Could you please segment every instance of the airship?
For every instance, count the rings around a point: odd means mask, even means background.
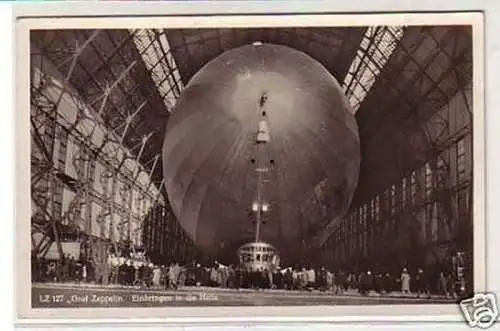
[[[222,263],[233,263],[238,247],[256,241],[262,241],[275,247],[283,264],[295,264],[303,254],[305,243],[328,223],[346,213],[357,185],[360,165],[360,146],[358,128],[351,108],[336,78],[317,61],[305,53],[283,45],[255,43],[226,51],[209,62],[194,75],[186,86],[168,120],[162,151],[164,181],[169,202],[181,226],[199,248]]]

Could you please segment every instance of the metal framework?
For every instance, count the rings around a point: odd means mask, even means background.
[[[124,145],[134,157],[141,153],[140,164],[152,166],[154,159],[158,157],[158,150],[154,147],[160,145],[163,138],[163,128],[157,128],[158,123],[168,118],[165,95],[161,95],[154,80],[157,70],[152,66],[149,71],[147,62],[143,60],[145,52],[149,52],[153,46],[145,47],[139,51],[134,42],[138,37],[135,32],[131,32],[124,30],[101,30],[97,32],[84,30],[59,30],[51,33],[38,31],[33,33],[32,41],[50,61],[54,63],[62,73],[67,73],[70,69],[68,57],[70,52],[72,40],[86,42],[90,36],[96,33],[96,37],[88,41],[82,55],[76,59],[69,82],[83,98],[83,102],[96,111],[102,119],[106,128],[120,137],[119,143]],[[161,180],[160,167],[153,171],[153,179],[157,187]],[[142,150],[141,143],[144,136],[148,136],[149,142]],[[154,116],[156,120],[150,120]]]
[[[304,52],[319,61],[336,77],[340,79],[344,77],[356,53],[365,32],[367,28],[362,27],[358,28],[310,28],[262,29],[258,28],[252,29],[197,29],[175,30],[165,30],[174,58],[176,59],[182,80],[186,85],[191,78],[205,63],[228,50],[257,42],[285,45]]]
[[[411,61],[425,61],[415,75],[412,71],[412,93],[418,92],[421,99],[403,99],[409,110],[404,116],[407,139],[407,145],[401,144],[402,137],[395,129],[385,136],[399,144],[403,155],[414,154],[409,168],[407,162],[395,162],[398,182],[388,182],[386,188],[364,198],[363,202],[356,204],[345,218],[336,222],[322,242],[329,261],[356,261],[361,264],[378,259],[373,252],[387,255],[391,251],[397,262],[423,265],[427,261],[401,261],[410,256],[421,256],[423,251],[431,256],[427,258],[441,264],[450,257],[451,251],[464,251],[470,256],[472,245],[471,239],[472,197],[472,150],[471,67],[471,50],[464,41],[468,34],[461,30],[449,29],[438,38],[428,29],[417,41],[412,52],[418,54],[419,45],[433,43],[440,46],[428,50],[426,58],[417,58],[413,53],[402,67],[408,66]],[[391,116],[398,117],[405,108],[382,113],[385,121]],[[432,62],[439,58],[447,64],[436,72],[430,69],[437,64]],[[450,127],[452,122],[456,126],[457,121],[462,125],[458,127]],[[436,76],[433,83],[429,83],[429,77]],[[407,250],[419,251],[418,255]],[[408,52],[403,46],[397,46]]]
[[[462,89],[471,78],[472,72],[472,48],[470,34],[467,28],[459,27],[453,28],[447,27],[419,28],[406,28],[404,34],[386,65],[391,69],[383,71],[378,77],[378,83],[373,87],[359,111],[367,114],[358,116],[363,136],[373,134],[382,127],[391,128],[386,124],[392,124],[394,119],[405,120],[417,110],[422,119],[428,118],[446,104],[452,96]],[[371,121],[370,125],[362,125],[364,118]],[[376,116],[368,113],[377,112]],[[457,73],[461,76],[457,80]],[[366,113],[362,110],[366,108]]]
[[[135,116],[142,109],[142,105],[133,113],[128,113],[120,135],[114,130],[107,129],[99,111],[90,110],[71,89],[70,80],[79,57],[98,34],[94,34],[81,46],[76,48],[72,55],[70,70],[61,82],[52,76],[56,74],[43,52],[32,54],[32,62],[37,62],[39,66],[34,65],[32,74],[31,111],[32,134],[34,147],[32,154],[32,200],[35,211],[32,222],[33,255],[41,257],[45,255],[54,241],[57,245],[60,257],[63,257],[61,234],[81,231],[90,237],[91,247],[94,240],[92,226],[92,205],[96,203],[102,207],[95,220],[100,227],[99,240],[108,232],[108,237],[115,245],[131,240],[131,222],[141,222],[141,209],[138,215],[131,215],[131,188],[135,189],[139,194],[139,199],[148,199],[156,203],[161,197],[158,190],[153,188],[150,181],[139,181],[142,175],[149,179],[157,164],[158,156],[148,172],[139,162],[142,153],[135,156],[123,148],[124,138]],[[98,180],[105,187],[102,194],[96,191],[94,174],[96,162],[105,167]],[[100,109],[104,108],[113,89],[108,87],[103,94]],[[63,212],[64,190],[72,191],[67,208]],[[118,213],[122,223],[115,225],[112,217]],[[147,145],[148,139],[141,140],[140,152]],[[104,226],[104,221],[107,216],[110,220],[108,230]],[[68,173],[68,167],[75,169],[74,177]],[[117,183],[121,183],[121,189],[117,189]],[[100,137],[101,143],[95,143]],[[47,229],[47,224],[51,224],[51,228]],[[69,226],[68,230],[61,226]]]

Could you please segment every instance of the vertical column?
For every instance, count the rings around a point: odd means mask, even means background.
[[[121,183],[119,192],[120,198],[120,209],[119,207],[120,215],[120,221],[119,232],[120,242],[127,241],[130,237],[130,230],[131,216],[130,218],[131,211],[130,198],[132,186],[128,179],[125,177],[130,177],[130,174],[125,170],[125,174],[120,177]]]
[[[96,160],[89,158],[87,170],[87,189],[85,193],[85,202],[84,206],[85,210],[85,231],[90,237],[92,234],[92,216],[93,210],[92,208],[94,200],[91,193],[93,190],[93,185],[95,178],[95,174]]]
[[[115,221],[115,212],[116,210],[115,205],[116,189],[118,177],[118,171],[114,171],[114,172],[110,178],[111,184],[111,191],[110,196],[108,200],[108,209],[110,213],[109,218],[110,221],[109,226],[109,239],[110,237],[111,242],[116,243],[117,241],[115,228],[116,226]]]
[[[97,222],[100,227],[100,232],[99,236],[103,238],[105,237],[106,215],[109,211],[109,198],[110,200],[109,193],[109,183],[112,177],[107,165],[103,164],[99,180],[102,188],[102,195],[100,201],[100,205],[102,208],[100,213],[97,218]]]
[[[65,169],[66,160],[67,152],[68,134],[63,127],[58,125],[56,131],[56,136],[58,140],[58,145],[57,154],[53,156],[55,156],[54,164],[57,171],[64,173]],[[50,183],[53,187],[52,194],[52,215],[55,220],[59,222],[62,218],[62,209],[63,189],[63,185],[61,181],[55,177],[50,179]]]
[[[72,137],[74,141],[72,145],[74,149],[71,161],[75,171],[76,182],[72,189],[76,190],[69,204],[66,217],[68,220],[68,224],[71,224],[78,232],[82,227],[81,220],[82,208],[85,202],[87,178],[86,174],[87,158],[86,152],[84,144],[77,142],[73,135]]]
[[[161,205],[161,229],[160,234],[161,232],[160,241],[160,255],[164,257],[165,251],[166,231],[166,221],[167,223],[166,214],[166,207],[165,205]]]
[[[141,223],[141,227],[142,229],[140,233],[141,243],[138,245],[142,246],[146,244],[145,239],[147,235],[147,229],[148,223],[146,217],[146,213],[144,207],[144,193],[142,190],[138,192],[138,212]]]
[[[134,232],[135,240],[135,245],[140,246],[142,243],[142,235],[144,223],[144,221],[141,203],[141,194],[140,187],[137,187],[137,190],[135,196],[135,206],[137,221],[137,223],[135,227],[135,234]]]
[[[133,193],[135,189],[134,183],[133,182],[130,186],[127,204],[128,217],[127,230],[127,234],[126,238],[129,243],[131,244],[132,240],[132,223],[134,222],[133,211]]]

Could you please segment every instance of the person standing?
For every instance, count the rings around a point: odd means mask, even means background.
[[[217,264],[216,275],[216,286],[219,287],[223,287],[223,272],[224,267],[223,267],[219,264],[218,266]]]
[[[301,278],[300,285],[300,290],[305,289],[306,289],[309,282],[308,276],[310,275],[306,269],[307,268],[302,268],[301,272],[300,273],[300,280]]]
[[[326,273],[326,278],[327,290],[329,291],[333,291],[334,289],[336,280],[335,279],[336,275],[329,270],[327,270]]]
[[[120,264],[118,268],[118,283],[123,286],[124,285],[126,285],[127,281],[127,277],[128,267],[125,259],[120,259]]]
[[[153,281],[152,279],[153,285],[154,287],[158,287],[160,286],[161,274],[161,269],[157,266],[155,266],[153,270]]]
[[[218,273],[216,265],[213,265],[210,269],[209,280],[210,278],[210,287],[216,287],[218,284],[217,279]]]
[[[287,268],[286,272],[285,270],[284,281],[284,288],[287,290],[292,290],[293,288],[293,275],[292,270],[291,268]]]
[[[102,283],[105,287],[106,286],[109,284],[111,267],[111,258],[107,258],[109,259],[106,261],[101,262],[101,267]]]
[[[134,285],[138,285],[140,282],[140,271],[141,263],[137,261],[134,261],[134,265],[133,263],[134,269]]]
[[[341,269],[339,269],[334,278],[335,286],[335,293],[338,294],[343,294],[344,291],[347,290],[347,286],[345,285],[349,282],[346,280],[346,276],[343,270]]]
[[[146,266],[146,262],[140,262],[138,271],[140,286],[142,287],[146,286],[147,277],[147,273],[146,271],[147,267]]]
[[[360,294],[364,296],[365,295],[367,294],[366,283],[367,283],[366,278],[367,276],[365,272],[363,271],[361,271],[358,277],[358,282],[357,280],[358,286],[358,290]]]
[[[394,289],[394,282],[393,278],[389,272],[386,272],[383,279],[383,291],[388,294],[389,293]]]
[[[120,260],[117,256],[113,255],[111,261],[111,279],[110,283],[113,284],[118,284],[119,278],[119,272]]]
[[[417,297],[419,297],[422,291],[422,284],[423,278],[422,280],[423,272],[421,269],[418,269],[412,280],[412,286],[417,295]]]
[[[368,295],[372,289],[373,291],[374,283],[374,276],[371,271],[372,270],[368,270],[365,276],[365,291],[366,291]]]
[[[452,271],[449,273],[448,274],[446,283],[447,285],[447,290],[448,296],[450,296],[454,298],[456,298],[456,279]]]
[[[404,268],[401,274],[401,289],[404,295],[405,294],[409,294],[410,292],[410,278],[411,280],[410,274],[409,274],[407,269],[405,268]]]
[[[382,273],[377,273],[379,274],[374,275],[374,285],[373,287],[376,292],[380,294],[382,294],[384,289],[383,282],[383,277]]]
[[[355,275],[353,273],[349,273],[347,279],[344,284],[344,290],[347,291],[349,289],[354,289],[356,287],[355,282]]]
[[[439,294],[448,296],[448,290],[447,279],[443,272],[440,272],[438,283],[438,292]]]
[[[327,272],[324,266],[320,269],[318,276],[318,289],[319,287],[320,291],[325,292],[327,289],[328,284],[327,277]]]
[[[314,268],[310,267],[308,271],[307,272],[308,276],[307,283],[307,287],[309,291],[313,290],[316,286],[316,272]]]
[[[87,276],[88,278],[87,271],[87,265],[88,263],[85,259],[82,264],[81,278],[83,283],[87,283]]]
[[[266,284],[266,288],[273,289],[275,284],[275,282],[272,271],[270,270],[266,270],[266,275],[265,275],[267,279]]]
[[[175,289],[179,288],[178,287],[178,280],[179,272],[178,265],[176,264],[171,264],[170,268],[169,269],[169,287]]]
[[[179,265],[178,266],[178,272],[179,276],[178,277],[178,287],[184,287],[186,282],[187,272],[185,268]]]
[[[234,286],[238,291],[244,284],[244,271],[238,266],[237,266],[234,271],[234,275],[235,280],[234,282]]]
[[[430,275],[430,272],[425,272],[421,267],[418,271],[418,273],[420,277],[420,282],[419,295],[422,294],[428,298],[429,300],[430,298],[430,288],[431,288],[429,279]]]

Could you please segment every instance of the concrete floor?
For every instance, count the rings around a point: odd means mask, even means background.
[[[186,287],[177,290],[147,289],[116,287],[106,287],[94,285],[62,284],[32,284],[32,308],[50,307],[54,308],[69,307],[158,307],[181,306],[270,306],[355,305],[400,304],[424,304],[453,303],[454,300],[435,296],[431,298],[402,297],[396,293],[386,296],[371,294],[367,296],[361,296],[354,291],[340,295],[336,295],[330,292],[324,293],[315,291],[307,292],[276,290],[245,290]]]

